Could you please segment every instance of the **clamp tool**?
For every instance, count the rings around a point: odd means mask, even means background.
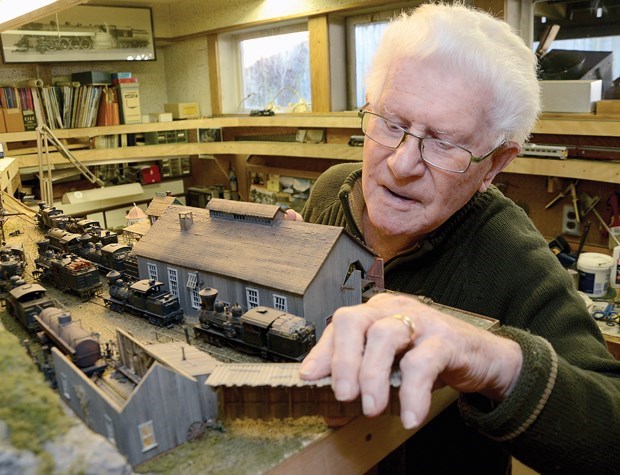
[[[545,209],[548,209],[555,205],[556,203],[565,197],[570,193],[571,197],[575,213],[575,218],[578,223],[581,222],[581,214],[579,210],[579,200],[577,194],[576,187],[579,181],[580,180],[576,180],[569,185],[561,192],[550,201],[545,207]]]

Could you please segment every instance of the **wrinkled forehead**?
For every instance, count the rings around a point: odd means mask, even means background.
[[[392,61],[388,68],[380,93],[372,107],[379,113],[405,121],[407,125],[421,126],[438,134],[448,136],[454,140],[469,142],[470,136],[475,133],[480,139],[480,133],[488,130],[490,126],[488,112],[491,100],[491,93],[487,88],[464,72],[456,70],[437,60],[414,60],[410,58]]]

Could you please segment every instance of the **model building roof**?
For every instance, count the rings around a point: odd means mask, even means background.
[[[153,199],[149,205],[146,212],[147,216],[153,216],[160,217],[169,205],[179,205],[183,203],[176,197],[172,195],[168,194],[163,195],[158,193]]]
[[[299,375],[299,370],[301,363],[228,363],[224,364],[219,363],[205,382],[212,387],[238,387],[243,386],[256,387],[260,386],[279,387],[300,387],[304,386],[323,387],[331,385],[331,377],[326,377],[315,380],[302,380]],[[394,387],[399,387],[401,383],[401,375],[399,371],[393,371],[390,376],[390,384]]]
[[[138,243],[134,246],[134,252],[137,256],[253,283],[263,286],[303,295],[316,276],[339,239],[349,239],[371,255],[372,253],[342,228],[280,219],[271,220],[229,219],[212,216],[209,210],[183,206],[170,206]],[[193,215],[186,231],[181,231],[180,214],[189,214]]]

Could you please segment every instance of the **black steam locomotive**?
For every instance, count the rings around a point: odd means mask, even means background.
[[[102,356],[101,347],[98,340],[89,332],[82,327],[80,323],[73,321],[70,312],[53,306],[44,309],[34,317],[41,330],[37,335],[42,343],[50,341],[78,367],[87,375],[100,374],[106,369],[107,363]]]
[[[39,250],[39,257],[35,259],[36,270],[32,274],[41,281],[50,282],[59,289],[76,294],[84,301],[101,292],[102,286],[99,273],[96,267],[93,263],[74,254],[69,253],[57,254],[48,249],[49,243],[46,239],[37,243]]]
[[[162,288],[164,284],[155,280],[143,279],[132,283],[124,281],[118,271],[112,271],[106,275],[109,286],[109,297],[104,297],[104,302],[107,307],[117,312],[125,311],[147,319],[152,324],[165,327],[170,327],[176,323],[183,323],[184,315],[177,297]]]
[[[200,290],[201,308],[199,318],[200,324],[194,326],[195,336],[217,346],[225,345],[247,353],[259,355],[264,358],[279,361],[284,360],[301,361],[316,343],[316,333],[314,325],[302,318],[273,308],[261,306],[253,308],[243,313],[241,307],[237,305],[228,310],[221,301],[216,301],[218,292],[214,289],[208,288]]]
[[[20,279],[24,273],[25,261],[23,247],[9,246],[5,245],[0,248],[0,293],[5,293],[12,288],[12,282]]]

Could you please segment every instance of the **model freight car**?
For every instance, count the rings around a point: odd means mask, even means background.
[[[41,330],[39,338],[43,344],[50,341],[78,367],[87,375],[102,373],[107,365],[102,355],[99,341],[89,332],[83,328],[79,322],[74,321],[68,311],[55,307],[47,307],[34,317]]]
[[[35,259],[36,270],[33,275],[43,281],[50,282],[59,289],[78,295],[83,300],[87,300],[91,297],[100,293],[102,288],[99,272],[95,265],[91,262],[74,254],[69,253],[59,254],[48,249],[49,242],[46,239],[37,243],[39,247],[39,257]]]
[[[316,333],[314,325],[302,318],[273,308],[261,306],[255,307],[244,313],[238,305],[227,310],[222,302],[216,301],[217,295],[217,290],[210,288],[200,290],[201,308],[198,325],[194,326],[194,332],[197,337],[217,346],[225,345],[249,353],[259,355],[264,358],[279,361],[284,360],[301,361],[316,343]]]
[[[106,275],[109,287],[109,297],[104,297],[104,304],[111,309],[118,312],[128,312],[148,319],[151,324],[160,326],[169,327],[177,323],[183,323],[184,315],[177,297],[162,288],[164,284],[154,280],[144,279],[131,283],[121,279],[120,273],[114,270]]]

